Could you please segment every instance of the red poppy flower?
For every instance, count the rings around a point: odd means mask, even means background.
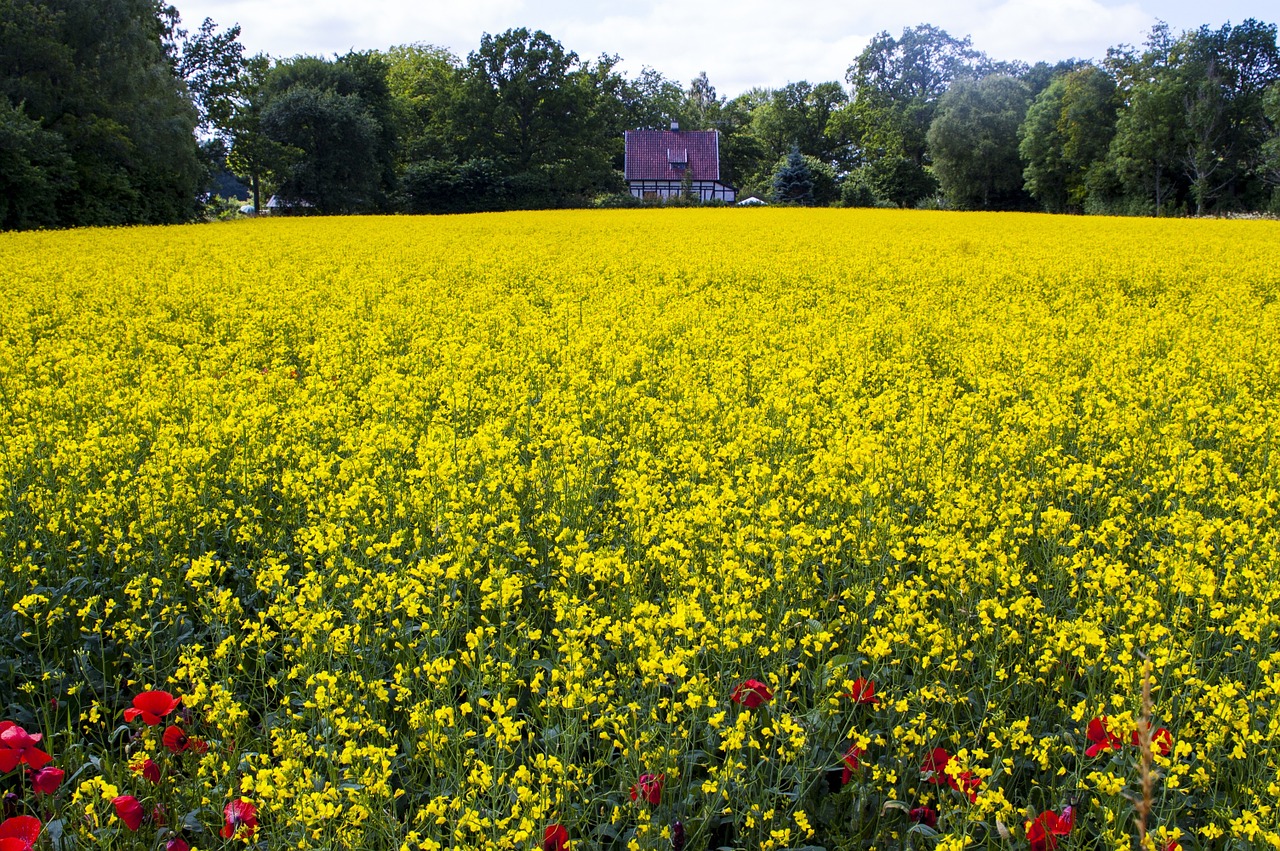
[[[909,817],[911,821],[936,829],[938,818],[938,814],[935,809],[928,807],[917,807],[909,811]]]
[[[542,845],[543,851],[564,851],[569,838],[567,829],[562,825],[557,822],[546,827],[544,831],[544,836]]]
[[[1162,756],[1168,756],[1172,750],[1173,740],[1171,732],[1166,728],[1162,727],[1152,731],[1151,736],[1151,742],[1155,745]],[[1141,745],[1139,732],[1135,730],[1131,735],[1131,743],[1135,748]]]
[[[32,787],[38,792],[44,794],[54,794],[65,778],[65,772],[61,769],[51,766],[46,766],[37,771],[29,771],[29,777]]]
[[[163,743],[172,753],[181,753],[188,750],[193,750],[203,754],[207,751],[207,744],[198,739],[192,739],[180,728],[175,725],[169,725],[162,736]]]
[[[943,748],[939,747],[934,749],[926,759],[921,768],[921,773],[926,775],[927,782],[937,785],[943,785],[949,782],[945,769],[951,758],[950,754]]]
[[[159,725],[164,717],[172,713],[181,702],[181,698],[177,698],[165,691],[152,690],[144,692],[136,696],[132,702],[132,706],[124,711],[124,719],[129,722],[139,718],[148,726],[154,726]]]
[[[875,696],[876,686],[874,681],[859,678],[852,683],[850,692],[844,696],[851,699],[857,704],[876,704],[879,699]]]
[[[843,759],[844,768],[842,775],[842,785],[847,784],[852,777],[852,773],[860,768],[860,757],[866,754],[866,750],[854,744],[845,753]]]
[[[128,829],[136,832],[140,827],[144,817],[144,810],[137,798],[131,795],[121,795],[112,799],[112,803],[116,811],[117,816],[123,821]]]
[[[175,836],[166,841],[165,851],[190,851],[190,846],[181,836]]]
[[[1072,828],[1074,820],[1074,813],[1072,807],[1068,806],[1063,811],[1061,816],[1051,811],[1042,812],[1034,821],[1026,822],[1027,837],[1030,843],[1032,851],[1052,851],[1056,848],[1060,836],[1065,836],[1069,834]]]
[[[630,796],[633,801],[643,800],[652,806],[657,806],[660,802],[665,780],[665,775],[644,774],[640,776],[637,783],[631,787]]]
[[[977,791],[981,784],[981,779],[975,775],[972,771],[965,771],[951,781],[951,787],[956,790],[967,796],[971,803],[975,803],[978,795]]]
[[[1121,749],[1122,743],[1120,738],[1109,730],[1106,716],[1094,718],[1089,722],[1086,733],[1087,737],[1092,744],[1085,749],[1086,756],[1093,757],[1104,751]]]
[[[952,757],[945,749],[940,747],[934,749],[926,759],[921,768],[921,773],[926,775],[927,782],[937,785],[945,784],[967,796],[971,803],[976,802],[978,788],[981,784],[981,780],[971,771],[967,770],[955,777],[948,773],[946,769]]]
[[[42,829],[42,823],[35,817],[23,815],[7,819],[0,824],[0,851],[32,851]]]
[[[773,699],[773,694],[765,683],[752,679],[748,679],[735,687],[730,697],[732,701],[748,708],[753,709]]]
[[[224,809],[225,823],[219,834],[224,838],[250,838],[258,827],[257,810],[255,805],[241,798],[228,802]]]
[[[159,783],[161,778],[161,772],[159,767],[152,759],[148,758],[144,762],[132,765],[131,768],[134,772],[139,774],[152,783]]]
[[[13,770],[20,764],[25,764],[38,771],[51,761],[50,756],[35,746],[43,739],[40,733],[29,733],[14,722],[7,720],[0,722],[0,773],[6,773]]]

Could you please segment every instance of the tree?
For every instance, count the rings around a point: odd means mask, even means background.
[[[1203,214],[1211,207],[1255,204],[1261,200],[1261,181],[1256,172],[1260,151],[1269,133],[1264,103],[1267,89],[1280,78],[1280,51],[1277,47],[1277,26],[1250,19],[1235,27],[1227,25],[1215,31],[1206,26],[1183,34],[1177,45],[1178,73],[1187,123],[1187,149],[1182,160],[1197,214]]]
[[[252,193],[254,210],[262,210],[261,201],[264,179],[269,179],[286,167],[289,149],[267,136],[262,127],[262,116],[267,100],[266,81],[272,66],[270,58],[261,53],[246,60],[234,90],[231,114],[227,130],[228,151],[227,162],[228,168],[248,181]]]
[[[813,176],[808,164],[800,152],[798,146],[793,146],[786,159],[775,173],[773,179],[773,196],[778,202],[811,206],[814,202],[813,188],[814,184]]]
[[[238,40],[241,31],[238,24],[221,31],[212,19],[206,17],[197,32],[183,39],[177,65],[180,76],[184,79],[197,110],[197,129],[200,133],[226,139],[235,109],[239,83],[246,67],[246,59],[243,46]]]
[[[1270,126],[1269,138],[1261,146],[1260,172],[1272,192],[1272,208],[1274,212],[1280,203],[1280,81],[1270,86],[1264,98],[1264,113]]]
[[[687,129],[696,129],[686,92],[678,83],[665,77],[661,72],[646,66],[634,80],[626,80],[621,95],[622,106],[625,110],[627,129],[666,129],[671,121],[675,121]]]
[[[954,80],[962,78],[975,79],[1000,67],[972,47],[969,38],[957,39],[937,27],[925,25],[905,29],[898,39],[885,32],[878,33],[849,67],[845,78],[853,91],[850,101],[831,116],[828,133],[849,142],[851,167],[873,167],[876,174],[868,176],[867,185],[881,185],[891,194],[878,196],[903,206],[913,206],[928,196],[936,185],[927,169],[931,163],[927,136],[938,102]]]
[[[1258,168],[1269,128],[1264,105],[1267,88],[1280,78],[1280,53],[1276,45],[1276,26],[1249,19],[1237,27],[1225,26],[1216,31],[1203,26],[1174,38],[1165,24],[1154,27],[1142,53],[1129,49],[1111,50],[1106,66],[1116,78],[1123,102],[1107,165],[1116,177],[1123,204],[1131,209],[1162,213],[1193,207],[1198,214],[1215,209],[1256,206],[1265,202],[1266,184]]]
[[[28,172],[33,190],[42,199],[28,210],[41,210],[40,223],[75,225],[178,222],[193,218],[202,174],[194,132],[197,116],[176,73],[171,49],[177,12],[152,0],[116,0],[110,3],[75,0],[9,0],[0,4],[0,92],[7,101],[6,122],[17,146],[12,150]],[[54,221],[48,221],[48,193],[53,192]],[[15,118],[13,109],[20,110],[26,122]]]
[[[851,117],[856,127],[855,137],[863,142],[863,147],[878,147],[908,156],[923,166],[927,161],[926,135],[938,102],[956,78],[979,78],[990,70],[991,63],[985,55],[973,48],[969,38],[957,39],[931,24],[905,29],[898,40],[883,31],[873,39],[848,69],[846,79],[853,91]]]
[[[567,132],[576,105],[576,89],[570,85],[570,76],[580,66],[579,57],[546,33],[519,28],[496,35],[483,34],[478,50],[468,55],[466,74],[468,89],[467,107],[476,118],[469,145],[472,149],[492,154],[495,160],[508,163],[514,171],[528,171],[540,165],[560,160],[569,151],[573,141]]]
[[[615,70],[619,58],[604,56],[594,63],[585,63],[546,33],[522,28],[482,37],[479,49],[469,54],[464,74],[464,91],[458,125],[466,128],[465,145],[470,156],[494,162],[506,175],[512,204],[519,206],[556,206],[579,201],[598,191],[617,191],[621,183],[614,166],[621,153],[621,134],[626,122],[626,81]]]
[[[829,164],[843,164],[845,140],[841,135],[830,131],[829,125],[832,114],[849,99],[838,82],[826,82],[813,85],[804,80],[772,91],[767,100],[754,111],[752,117],[753,130],[767,151],[775,157],[784,156],[791,145],[797,145],[801,152]]]
[[[685,114],[689,116],[689,126],[685,129],[706,129],[710,128],[722,103],[710,81],[705,71],[701,71],[692,81],[685,94],[687,107]]]
[[[1019,209],[1026,205],[1021,165],[1018,154],[1018,129],[1026,115],[1029,92],[1024,84],[1008,75],[990,75],[976,82],[958,78],[941,100],[927,137],[935,174],[948,201],[957,209]]]
[[[53,226],[59,223],[57,207],[58,197],[72,179],[72,164],[59,135],[43,129],[39,123],[28,117],[20,106],[11,106],[7,99],[0,98],[0,230],[26,229]]]
[[[299,57],[271,68],[264,83],[266,98],[258,119],[260,133],[274,145],[277,192],[284,200],[325,213],[347,213],[385,209],[394,177],[395,128],[392,124],[393,109],[385,77],[385,66],[374,55],[351,53],[332,62],[312,57]]]
[[[859,180],[872,190],[877,201],[903,208],[916,207],[922,200],[934,197],[940,188],[932,170],[926,170],[913,160],[904,155],[878,157],[846,178]]]
[[[1048,212],[1083,212],[1088,195],[1090,171],[1104,161],[1115,128],[1117,103],[1115,82],[1097,66],[1085,65],[1053,80],[1033,101],[1019,130],[1019,152],[1025,165],[1023,173],[1026,189]]]
[[[1116,131],[1109,150],[1108,166],[1115,174],[1124,193],[1124,210],[1163,213],[1177,200],[1180,158],[1188,145],[1181,93],[1174,83],[1175,42],[1166,24],[1158,24],[1149,35],[1145,51],[1140,54],[1128,49],[1109,50],[1106,64],[1116,78],[1123,106],[1118,115]]]
[[[769,195],[774,167],[778,155],[768,150],[756,133],[753,120],[754,114],[771,96],[771,91],[756,87],[723,104],[718,113],[714,129],[720,131],[720,169],[721,179],[748,194]]]
[[[393,47],[380,55],[386,69],[386,82],[397,111],[401,135],[398,148],[402,166],[429,158],[447,158],[456,154],[459,147],[459,130],[453,121],[461,95],[462,80],[459,59],[447,49],[427,44],[412,44]]]

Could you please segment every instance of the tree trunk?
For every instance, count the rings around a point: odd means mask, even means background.
[[[1155,167],[1155,198],[1156,204],[1155,215],[1159,218],[1162,214],[1162,168],[1160,164],[1156,162]]]

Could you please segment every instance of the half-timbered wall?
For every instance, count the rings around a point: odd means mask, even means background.
[[[665,199],[682,195],[684,191],[683,181],[649,180],[629,180],[630,194],[638,198],[657,199]],[[720,200],[731,203],[736,200],[736,192],[733,188],[715,181],[693,181],[690,187],[692,193],[702,201]]]

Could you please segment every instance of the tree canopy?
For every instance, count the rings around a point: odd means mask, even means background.
[[[174,11],[148,0],[3,0],[0,4],[0,91],[5,102],[0,112],[7,153],[0,162],[0,183],[6,190],[4,226],[10,228],[176,222],[193,217],[202,174],[195,133],[198,115],[177,73],[172,47]]]
[[[1030,91],[1023,82],[1006,75],[989,75],[977,81],[957,79],[941,99],[927,135],[927,139],[940,187],[953,206],[962,209],[1016,209],[1026,205],[1027,196],[1023,188],[1023,171],[1018,153],[1018,131],[1027,111]]]
[[[209,187],[242,181],[252,189],[255,208],[273,193],[294,213],[445,212],[584,205],[603,194],[623,192],[623,131],[668,126],[719,132],[720,178],[742,192],[801,203],[1006,209],[1038,208],[1061,213],[1210,214],[1243,210],[1280,210],[1280,59],[1275,25],[1255,21],[1176,33],[1158,24],[1142,47],[1114,47],[1103,62],[995,62],[965,38],[928,24],[877,34],[851,62],[844,81],[799,81],[725,97],[704,71],[684,84],[649,66],[629,76],[617,55],[585,59],[546,32],[519,28],[484,35],[465,59],[441,47],[417,43],[330,57],[246,55],[237,25],[222,27],[209,19],[187,32],[176,8],[150,0],[0,0],[0,228],[186,221],[198,216]]]

